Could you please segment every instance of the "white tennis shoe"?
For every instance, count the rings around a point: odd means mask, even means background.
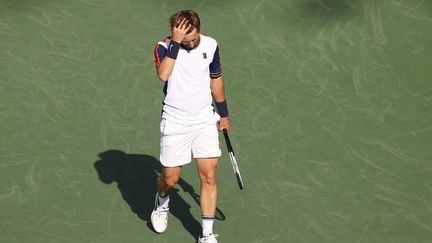
[[[210,234],[206,236],[200,236],[198,240],[198,243],[217,243],[217,239],[215,239],[219,236],[216,234]]]
[[[157,233],[164,233],[167,227],[168,219],[169,207],[167,207],[159,206],[158,198],[158,194],[156,194],[155,203],[155,207],[151,215],[151,222],[154,229]]]

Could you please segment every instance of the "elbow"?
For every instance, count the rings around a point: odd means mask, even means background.
[[[169,77],[170,76],[162,73],[160,73],[158,71],[157,75],[160,81],[165,82],[168,80]]]
[[[162,76],[160,76],[158,75],[159,80],[163,82],[166,82],[168,79]]]

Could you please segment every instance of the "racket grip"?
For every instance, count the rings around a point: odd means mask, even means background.
[[[226,129],[221,130],[223,131],[224,136],[226,143],[228,151],[228,152],[232,152],[234,154],[232,146],[229,138],[228,133]]]
[[[227,129],[223,128],[225,129],[222,129],[224,136],[228,135]]]

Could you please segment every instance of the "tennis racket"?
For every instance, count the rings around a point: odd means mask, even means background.
[[[239,188],[242,190],[244,189],[244,185],[243,182],[238,165],[236,160],[232,146],[229,138],[228,133],[226,129],[223,129],[223,132],[227,147],[229,154],[230,159],[234,172]]]

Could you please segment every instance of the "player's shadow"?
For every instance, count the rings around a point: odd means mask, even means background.
[[[154,202],[156,191],[156,177],[160,174],[161,168],[160,162],[152,156],[137,154],[127,154],[122,151],[116,150],[107,150],[98,155],[100,159],[94,163],[95,168],[101,181],[106,184],[110,184],[116,182],[124,200],[127,202],[133,212],[141,219],[147,222],[148,229],[154,230],[151,225],[150,216],[154,206]],[[191,207],[179,194],[179,189],[175,188],[170,192],[170,213],[181,221],[185,229],[194,237],[200,234],[201,226],[199,222],[194,218],[190,211]],[[188,193],[199,206],[199,196],[191,185],[182,179],[177,183],[183,191]],[[226,216],[217,208],[217,219],[224,220]]]

